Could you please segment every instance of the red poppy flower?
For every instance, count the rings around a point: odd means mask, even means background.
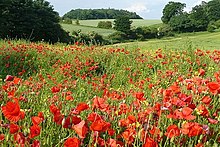
[[[207,86],[209,89],[211,93],[216,94],[217,94],[219,89],[220,89],[220,84],[216,82],[209,82],[207,85]]]
[[[145,145],[144,143],[143,147],[158,147],[157,141],[156,143],[152,138],[148,137],[146,139]]]
[[[20,78],[14,77],[13,81],[16,86],[21,80]]]
[[[56,93],[60,91],[60,88],[56,86],[55,86],[51,88],[52,93]]]
[[[202,126],[197,123],[191,122],[187,122],[182,124],[181,132],[186,135],[188,135],[188,137],[198,136],[198,135],[202,134],[203,130]]]
[[[72,138],[68,138],[64,143],[64,147],[80,147],[80,140],[78,138],[74,137]]]
[[[0,141],[3,141],[5,139],[5,135],[4,134],[0,134]]]
[[[54,115],[54,119],[53,119],[56,124],[61,125],[64,118],[64,115],[63,115],[59,112]]]
[[[108,106],[109,105],[105,103],[105,99],[97,97],[96,96],[93,100],[93,106],[92,104],[93,109],[96,108],[97,108],[102,110],[107,108]]]
[[[203,116],[206,117],[210,116],[209,115],[209,112],[208,111],[204,105],[199,105],[197,108],[198,113]]]
[[[207,105],[209,105],[211,103],[212,99],[208,96],[204,96],[202,99],[202,102]]]
[[[102,119],[100,115],[94,112],[92,112],[92,113],[88,115],[87,119],[92,122],[99,120],[101,120]]]
[[[22,118],[20,117],[21,115],[20,107],[17,100],[14,102],[9,102],[5,105],[7,106],[2,106],[2,111],[4,115],[8,120],[12,122],[16,122]]]
[[[73,101],[74,100],[73,96],[69,95],[67,95],[65,99],[68,101]]]
[[[218,120],[212,119],[213,118],[208,118],[209,123],[214,124],[218,124]]]
[[[115,139],[111,139],[111,137],[107,142],[109,147],[117,147],[117,144]]]
[[[32,138],[36,137],[36,136],[40,135],[41,127],[37,125],[34,125],[30,127],[30,132],[29,137]]]
[[[73,128],[79,136],[81,138],[85,138],[88,131],[88,129],[84,120],[82,121],[78,124],[73,126]]]
[[[43,112],[39,112],[38,114],[38,118],[39,116],[43,121],[44,119],[44,117]]]
[[[24,146],[26,140],[24,134],[21,132],[14,134],[14,139],[20,146]]]
[[[95,121],[91,124],[90,129],[90,130],[95,131],[100,131],[101,132],[102,131],[103,132],[107,130],[109,127],[110,129],[111,124],[110,126],[110,123],[106,122],[103,120],[99,120]]]
[[[72,123],[75,125],[81,122],[81,118],[77,116],[73,116],[71,117],[72,119]]]
[[[63,124],[63,128],[71,128],[71,124],[72,126],[71,122],[71,118],[70,117],[66,117],[68,118],[64,119],[62,126]]]
[[[179,128],[175,125],[170,125],[167,129],[166,133],[164,134],[169,138],[176,137],[180,135],[180,132]]]
[[[150,131],[149,131],[151,135],[155,136],[159,136],[160,134],[160,129],[154,126]]]
[[[145,98],[144,97],[144,93],[142,92],[136,92],[135,95],[136,99],[137,99],[141,101],[143,101],[147,99]]]
[[[202,134],[203,130],[202,126],[197,123],[193,123],[195,124],[190,128],[188,135],[190,137],[198,136]]]
[[[88,104],[81,102],[83,103],[79,103],[76,108],[76,110],[80,112],[85,110],[89,108]]]
[[[7,75],[5,79],[5,81],[13,81],[14,77],[10,75]]]
[[[204,147],[204,144],[200,143],[199,142],[196,146],[195,144],[195,147]]]
[[[182,115],[184,119],[189,120],[194,120],[196,117],[192,115],[193,110],[192,109],[188,107],[184,107],[182,110]]]
[[[115,134],[115,130],[111,129],[108,129],[108,133],[111,137],[112,136]]]
[[[126,129],[122,134],[123,139],[127,142],[125,143],[132,144],[134,141],[134,136],[136,133],[136,131],[134,129],[130,128],[128,129]]]
[[[60,111],[56,105],[52,104],[53,105],[50,105],[49,109],[50,107],[50,112],[54,114],[55,114],[59,111]]]
[[[34,140],[32,144],[31,143],[31,147],[40,147],[40,141],[38,140]]]
[[[136,121],[136,120],[135,116],[131,115],[129,115],[128,118],[130,124],[137,122]]]
[[[39,125],[42,121],[42,119],[41,118],[37,116],[33,116],[31,119],[33,124],[35,125]]]
[[[204,76],[205,74],[205,70],[200,68],[198,71],[199,72],[199,76]]]
[[[10,133],[12,134],[17,133],[20,128],[19,127],[17,124],[10,124]]]

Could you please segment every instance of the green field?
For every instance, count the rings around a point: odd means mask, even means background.
[[[108,36],[110,34],[115,32],[115,30],[111,29],[105,29],[97,28],[97,25],[99,21],[111,21],[113,24],[114,19],[101,19],[103,20],[97,19],[99,20],[79,20],[80,25],[75,25],[75,23],[73,20],[73,24],[61,24],[62,27],[67,31],[71,33],[73,32],[71,31],[76,31],[80,30],[84,33],[88,33],[93,31],[98,33],[99,34],[104,36]],[[159,20],[150,20],[136,19],[132,19],[133,23],[132,22],[132,27],[147,26],[153,25],[155,24],[159,24],[162,22]]]
[[[71,33],[74,31],[82,30],[81,31],[81,32],[86,33],[92,32],[93,31],[99,34],[104,36],[108,36],[110,34],[115,32],[115,30],[111,29],[104,29],[95,27],[87,26],[78,25],[70,24],[61,24],[61,25],[64,29],[65,30]]]
[[[151,19],[153,20],[136,19],[130,19],[134,22],[132,22],[132,26],[138,27],[141,26],[147,26],[155,24],[157,24],[161,23],[161,20],[157,20]],[[98,23],[101,21],[111,21],[113,24],[114,19],[98,19],[96,20],[79,20],[79,21],[81,25],[90,26],[97,27]],[[73,23],[75,23],[74,21]]]
[[[165,49],[186,49],[190,47],[194,48],[193,49],[197,48],[204,49],[219,49],[220,51],[220,31],[217,31],[212,33],[206,32],[188,33],[177,35],[174,37],[165,38],[159,39],[154,39],[146,41],[140,42],[139,41],[126,43],[117,44],[113,45],[116,47],[131,48],[140,48],[144,50],[152,49],[156,49],[160,48]]]

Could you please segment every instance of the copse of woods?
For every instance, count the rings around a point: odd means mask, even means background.
[[[188,32],[203,31],[207,31],[205,30],[211,31],[216,28],[218,28],[218,20],[220,20],[220,10],[219,12],[220,4],[220,0],[212,0],[208,2],[203,1],[201,4],[194,6],[190,12],[185,12],[184,9],[187,5],[184,3],[170,1],[167,5],[166,4],[163,10],[163,15],[161,19],[164,24],[168,24],[172,29],[173,31],[180,32]]]
[[[58,13],[54,11],[53,7],[51,6],[49,2],[42,0],[3,0],[1,1],[0,10],[0,38],[5,39],[5,38],[12,39],[19,39],[21,38],[33,41],[41,41],[43,40],[51,43],[60,42],[66,42],[66,43],[70,41],[70,37],[69,36],[61,27],[59,23],[59,17]]]

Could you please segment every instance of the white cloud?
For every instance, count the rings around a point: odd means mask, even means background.
[[[147,7],[142,3],[135,3],[137,4],[133,4],[127,8],[124,8],[127,10],[133,12],[141,13],[144,12],[150,12],[149,8],[148,10]]]
[[[188,6],[184,9],[186,12],[190,12],[194,6],[202,4],[202,1],[209,2],[207,1],[211,1],[209,0],[198,0],[191,5],[192,6]]]

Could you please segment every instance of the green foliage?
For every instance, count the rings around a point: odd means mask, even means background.
[[[170,2],[164,7],[163,11],[163,15],[161,19],[165,24],[169,24],[174,31],[181,32],[203,31],[208,30],[212,32],[215,28],[213,23],[210,22],[220,20],[220,13],[219,9],[220,5],[220,1],[218,0],[212,0],[208,2],[203,2],[199,5],[194,6],[192,9],[189,13],[183,12],[185,5],[178,2]]]
[[[170,21],[169,20],[169,25],[171,26],[174,31],[181,32],[192,32],[193,30],[192,26],[193,28],[190,18],[187,16],[190,16],[186,13],[183,13],[183,14],[176,16],[172,17]]]
[[[123,16],[119,16],[121,17],[117,17],[114,21],[114,29],[118,31],[125,32],[123,33],[129,34],[130,33],[132,21],[130,21],[129,17]]]
[[[60,41],[61,42],[69,42],[69,38],[67,33],[63,30],[59,24],[59,17],[58,13],[54,11],[53,7],[51,6],[49,2],[42,0],[4,0],[1,5],[2,9],[0,26],[0,38],[17,38],[17,39],[21,38],[28,39],[32,41],[39,41],[44,40],[53,43]]]
[[[61,20],[61,23],[68,24],[72,24],[72,20],[68,18],[64,18],[66,19]]]
[[[128,39],[127,35],[123,32],[118,31],[114,33],[113,33],[108,36],[108,40],[110,40],[112,44],[117,43],[123,42],[127,39]]]
[[[134,34],[135,32],[136,39],[143,40],[148,39],[157,38],[158,31],[156,27],[138,27],[135,29],[133,29]]]
[[[163,10],[163,15],[161,19],[163,23],[168,24],[172,17],[177,16],[183,13],[183,9],[185,8],[186,4],[178,2],[171,2],[173,1],[170,2],[166,5],[165,6]]]
[[[216,30],[215,22],[211,21],[208,25],[207,30],[209,32],[214,32],[215,28]]]
[[[76,42],[81,44],[92,45],[102,45],[107,43],[107,41],[103,39],[103,37],[97,33],[93,32],[91,32],[87,34],[81,32],[81,30],[77,30],[79,31],[73,31],[72,34],[72,39],[75,44]]]
[[[98,28],[111,29],[112,27],[112,22],[110,21],[100,21],[97,26]]]
[[[130,12],[126,10],[107,9],[74,9],[76,10],[71,10],[71,11],[66,13],[63,17],[65,18],[76,19],[82,20],[93,19],[114,19],[118,17],[119,16],[126,16],[130,18],[131,19],[142,19],[141,17],[134,12]]]
[[[220,6],[220,0],[212,0],[207,3],[206,11],[207,9],[207,14],[209,21],[216,21],[220,19],[220,8],[219,10]]]
[[[170,26],[170,25],[165,24],[158,27],[158,37],[161,37],[166,36],[170,37],[175,35],[174,32],[173,32],[171,27]]]
[[[220,19],[218,20],[214,23],[216,27],[216,28],[220,28]]]
[[[80,25],[80,23],[78,19],[76,19],[75,23],[76,25]]]
[[[191,11],[189,16],[191,20],[192,25],[194,26],[193,30],[196,31],[205,31],[207,27],[209,22],[208,17],[206,13],[206,9],[205,9],[207,4],[205,3],[200,4],[202,5],[197,5],[191,9],[193,10]]]

